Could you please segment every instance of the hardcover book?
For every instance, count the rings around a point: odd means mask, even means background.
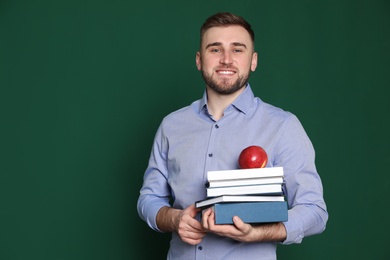
[[[248,195],[252,194],[263,195],[283,195],[282,184],[268,184],[266,185],[256,185],[238,186],[226,187],[212,188],[208,188],[206,189],[207,197],[212,197],[224,195]]]
[[[225,180],[213,181],[209,181],[206,186],[208,188],[220,187],[239,186],[251,185],[268,184],[282,184],[284,181],[283,177],[264,177],[262,178],[257,178],[239,179]]]
[[[208,181],[225,180],[239,179],[252,178],[278,177],[283,177],[284,175],[283,167],[268,167],[264,168],[258,168],[242,169],[228,170],[212,171],[208,171],[207,173],[207,177]]]
[[[288,212],[287,201],[281,202],[254,202],[220,203],[214,204],[213,208],[215,213],[215,224],[233,224],[233,217],[236,216],[240,217],[245,223],[263,223],[284,222],[288,220]]]
[[[217,203],[230,202],[259,202],[280,201],[285,201],[285,200],[284,196],[256,196],[236,195],[238,196],[232,195],[225,195],[221,196],[215,197],[195,202],[195,206],[198,208],[206,207]]]

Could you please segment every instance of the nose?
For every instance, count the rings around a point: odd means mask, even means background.
[[[222,64],[232,64],[233,62],[231,53],[227,52],[224,52],[222,55],[220,62]]]

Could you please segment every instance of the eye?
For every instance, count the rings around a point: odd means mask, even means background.
[[[210,52],[215,53],[217,53],[221,51],[221,50],[217,48],[214,48],[210,49]]]
[[[244,51],[241,49],[234,49],[233,52],[236,53],[240,53]]]

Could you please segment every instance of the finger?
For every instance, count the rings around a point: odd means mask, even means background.
[[[195,204],[191,204],[188,208],[191,212],[195,214],[202,210],[203,209],[195,207]]]
[[[199,232],[204,232],[203,226],[202,225],[198,220],[192,219],[190,221],[189,219],[188,225],[190,230],[193,230]]]
[[[186,228],[180,229],[178,233],[182,240],[187,243],[191,244],[195,244],[200,243],[203,238],[206,234],[206,233],[200,225],[199,221],[198,224],[200,227],[199,229],[195,229],[188,225],[187,226]]]
[[[214,228],[215,224],[215,216],[214,211],[210,209],[210,213],[208,218],[207,221],[208,226],[211,231]]]
[[[238,216],[234,216],[233,218],[233,222],[235,226],[240,232],[244,233],[248,233],[250,231],[251,225],[248,224],[242,221]]]
[[[202,224],[203,228],[207,230],[209,229],[208,220],[210,217],[210,213],[211,215],[212,211],[209,207],[208,209],[204,210],[202,214]]]
[[[183,211],[182,218],[181,220],[184,225],[188,227],[185,228],[189,230],[193,229],[201,231],[203,231],[203,229],[201,223],[196,219],[197,213],[200,210],[193,205],[191,205],[188,207]]]
[[[195,218],[197,214],[200,210],[199,208],[196,208],[194,204],[193,204],[189,206],[184,210],[186,214],[188,214],[193,218]]]
[[[234,216],[233,218],[233,222],[237,229],[241,230],[243,229],[245,224],[238,216]]]
[[[183,241],[187,243],[192,244],[200,243],[203,238],[206,234],[203,230],[197,230],[193,229],[188,226],[187,227],[187,228],[180,229],[178,230],[178,234]]]
[[[185,216],[184,214],[179,224],[179,228],[186,231],[195,232],[193,231],[199,232],[203,232],[203,228],[200,222],[196,219],[192,217],[187,213]]]

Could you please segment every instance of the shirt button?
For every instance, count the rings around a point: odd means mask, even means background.
[[[215,128],[218,129],[219,127],[218,123],[217,125],[216,123]]]
[[[202,250],[204,248],[202,246],[198,246],[198,250]]]
[[[208,156],[211,157],[214,155],[211,153],[209,153]]]

